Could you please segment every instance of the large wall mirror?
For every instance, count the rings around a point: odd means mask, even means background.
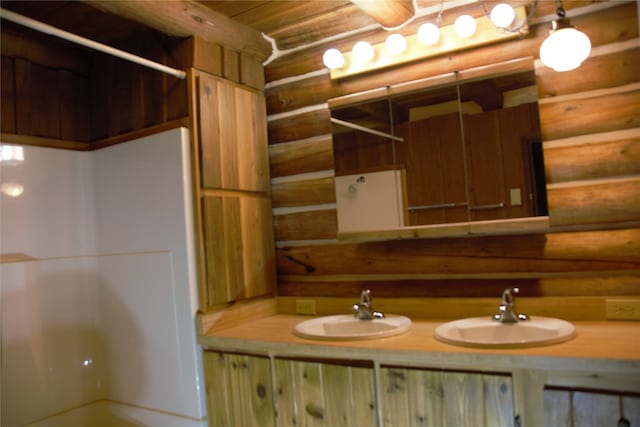
[[[374,237],[440,236],[479,233],[527,231],[548,226],[544,165],[538,111],[536,83],[532,60],[528,59],[443,75],[417,81],[395,85],[330,100],[332,116],[335,180],[339,236],[351,236],[366,233]]]

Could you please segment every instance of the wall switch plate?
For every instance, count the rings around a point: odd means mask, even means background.
[[[520,206],[522,205],[521,192],[520,188],[511,188],[510,191],[510,202],[511,206]]]
[[[640,320],[640,299],[606,299],[606,318],[612,320]]]
[[[311,315],[317,314],[316,313],[316,308],[315,301],[313,300],[296,300],[296,314]]]

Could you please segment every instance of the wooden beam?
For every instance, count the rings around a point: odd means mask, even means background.
[[[386,28],[391,28],[396,27],[404,23],[414,16],[413,0],[351,0],[351,2],[379,23]]]
[[[171,36],[180,37],[198,36],[205,40],[219,44],[232,50],[240,51],[253,56],[262,61],[269,57],[272,51],[271,44],[262,37],[261,33],[247,26],[237,22],[193,0],[162,1],[144,0],[126,0],[120,1],[96,0],[85,3],[100,9],[146,25]]]

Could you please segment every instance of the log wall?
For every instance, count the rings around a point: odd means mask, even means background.
[[[322,53],[331,46],[347,51],[356,40],[353,36],[280,56],[265,66],[275,233],[280,296],[353,297],[366,285],[378,296],[473,297],[497,296],[504,286],[519,285],[524,296],[581,296],[640,295],[640,65],[640,45],[637,2],[604,2],[564,1],[571,22],[589,35],[593,46],[591,57],[576,71],[557,73],[535,61],[549,200],[550,231],[542,234],[403,240],[360,243],[338,242],[333,180],[335,176],[327,99],[378,87],[529,56],[537,59],[539,47],[546,35],[553,12],[546,2],[540,2],[527,37],[436,57],[415,63],[332,82],[322,63]],[[383,40],[383,31],[372,31],[360,37],[376,42]]]

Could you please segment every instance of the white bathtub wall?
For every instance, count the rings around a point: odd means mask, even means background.
[[[102,349],[103,335],[97,303],[96,269],[92,178],[90,154],[33,147],[24,147],[25,162],[17,165],[0,165],[1,181],[18,183],[24,186],[24,193],[18,197],[0,196],[0,253],[21,253],[38,259],[32,261],[0,264],[1,346],[1,425],[8,427],[15,426],[105,397]]]
[[[94,167],[97,198],[96,219],[98,250],[98,273],[103,305],[104,322],[111,326],[106,333],[106,365],[117,369],[108,369],[109,399],[198,419],[204,417],[204,405],[199,392],[199,356],[194,327],[197,308],[191,198],[191,178],[188,134],[186,129],[177,129],[165,133],[97,151]]]
[[[122,402],[121,408],[133,408],[145,416],[130,424],[144,426],[203,426],[204,407],[199,374],[199,352],[195,342],[194,319],[196,300],[192,234],[189,160],[187,130],[180,129],[90,153],[24,146],[25,162],[20,166],[2,166],[2,181],[22,182],[26,191],[20,196],[12,199],[2,193],[0,254],[24,253],[38,260],[0,264],[1,340],[1,423],[3,427],[52,422],[68,413],[88,413],[82,409],[90,402]],[[100,425],[96,419],[79,425]]]
[[[0,179],[3,183],[14,182],[23,185],[24,193],[18,197],[11,197],[4,194],[0,195],[0,228],[2,235],[0,242],[0,253],[24,253],[39,259],[44,258],[78,256],[95,254],[95,235],[93,191],[92,157],[91,153],[27,146],[23,147],[25,161],[17,165],[0,164]]]

